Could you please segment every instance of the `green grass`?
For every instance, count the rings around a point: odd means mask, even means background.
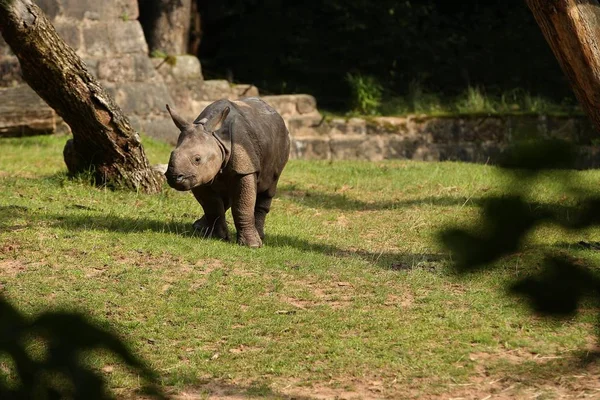
[[[474,397],[503,390],[516,395],[576,393],[585,380],[572,376],[594,376],[583,357],[594,342],[594,308],[568,321],[550,321],[533,316],[520,300],[505,294],[505,284],[535,268],[541,251],[553,249],[598,263],[599,253],[577,248],[578,240],[600,241],[600,229],[591,229],[575,234],[544,225],[528,238],[524,251],[501,261],[499,268],[465,278],[449,271],[450,256],[440,247],[435,235],[444,227],[476,221],[479,201],[485,196],[502,194],[507,180],[495,167],[460,163],[388,162],[320,162],[290,161],[283,174],[278,195],[267,220],[265,246],[257,250],[192,236],[191,223],[202,214],[192,195],[166,188],[158,196],[110,191],[67,179],[61,155],[65,136],[0,140],[0,292],[30,316],[49,308],[83,311],[104,326],[111,326],[161,375],[161,382],[170,392],[237,394],[253,397],[284,398],[286,394],[333,397],[350,392],[362,397],[409,398],[440,394]],[[94,366],[102,369],[111,386],[122,394],[134,392],[141,384],[110,358],[101,354],[89,358]],[[562,191],[555,174],[548,173],[536,184],[534,201],[567,204],[577,201]],[[170,147],[144,139],[152,163],[166,163]],[[599,171],[576,172],[571,182],[596,191]],[[0,362],[0,371],[8,371],[9,362]]]
[[[416,114],[432,116],[494,115],[542,115],[565,116],[583,116],[583,112],[577,102],[573,99],[565,99],[559,102],[538,95],[534,95],[522,89],[516,89],[499,93],[480,87],[467,87],[461,94],[454,96],[445,96],[429,91],[416,81],[410,83],[406,92],[403,96],[396,93],[386,93],[376,81],[370,80],[359,75],[350,81],[353,92],[354,108],[347,114],[353,116],[368,115],[401,116]]]

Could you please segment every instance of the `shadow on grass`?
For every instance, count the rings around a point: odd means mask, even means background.
[[[203,382],[197,382],[196,378],[190,379],[188,383],[184,377],[183,381],[190,385],[178,393],[174,391],[171,396],[180,396],[186,398],[196,398],[200,399],[207,398],[240,398],[251,399],[284,400],[313,400],[321,397],[298,394],[284,394],[271,389],[268,384],[256,383],[247,386],[236,385],[218,381],[218,380]]]
[[[336,209],[348,211],[365,211],[392,210],[406,207],[427,205],[444,207],[457,206],[472,206],[479,205],[483,199],[476,197],[431,196],[405,200],[381,201],[368,202],[348,197],[344,194],[322,192],[310,190],[297,190],[290,187],[278,188],[278,197],[290,200],[300,205],[315,208]]]
[[[11,205],[7,206],[0,206],[0,228],[7,231],[25,229],[38,222],[48,223],[52,226],[63,228],[73,231],[84,230],[107,231],[125,233],[138,233],[149,231],[160,233],[176,234],[185,237],[196,237],[200,240],[212,240],[199,237],[194,230],[191,222],[185,223],[174,221],[104,215],[50,214],[41,215],[37,214],[31,214],[28,208]],[[297,250],[322,254],[327,256],[346,257],[359,257],[371,264],[376,265],[384,269],[400,271],[409,271],[417,269],[425,269],[431,272],[439,270],[445,263],[446,257],[439,254],[427,253],[410,253],[374,252],[363,250],[349,250],[325,243],[308,240],[292,236],[271,234],[267,233],[265,240],[265,246],[272,247],[291,247]],[[13,218],[25,218],[31,220],[26,225],[11,223]]]
[[[343,249],[330,244],[314,242],[299,238],[286,235],[266,235],[265,242],[265,246],[278,247],[291,247],[299,250],[323,254],[328,256],[347,257],[358,257],[370,263],[378,266],[384,269],[400,271],[409,271],[419,269],[425,269],[431,272],[439,270],[448,258],[440,254],[428,253],[404,253],[382,252],[372,252],[364,250],[353,250]]]
[[[99,349],[117,355],[129,369],[144,380],[142,391],[155,398],[167,398],[158,386],[158,376],[144,362],[131,352],[128,345],[114,332],[100,327],[83,315],[78,313],[57,311],[46,311],[31,319],[0,295],[0,355],[5,361],[7,356],[12,362],[12,366],[3,363],[3,373],[0,377],[0,399],[54,399],[65,398],[105,400],[113,398],[103,375],[85,362],[85,354]],[[39,356],[30,350],[33,343],[40,344],[46,348]]]
[[[571,394],[576,391],[580,397],[591,397],[597,395],[597,378],[600,365],[600,353],[596,350],[591,351],[585,350],[577,350],[562,356],[558,356],[547,359],[533,357],[520,359],[517,355],[512,361],[492,367],[492,376],[502,376],[503,378],[494,381],[498,382],[502,381],[508,396],[512,395],[508,390],[515,387],[515,384],[520,384],[533,389],[539,394],[530,398],[538,397],[541,390],[558,389],[558,393],[563,395],[567,393]]]

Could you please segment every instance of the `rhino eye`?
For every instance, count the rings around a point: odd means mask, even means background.
[[[193,159],[195,164],[199,164],[201,161],[201,156],[197,155],[193,157],[195,158]]]

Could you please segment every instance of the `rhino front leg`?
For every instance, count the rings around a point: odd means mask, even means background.
[[[229,234],[225,218],[225,213],[226,209],[222,200],[213,190],[207,187],[200,187],[192,189],[192,191],[195,197],[202,207],[205,213],[203,217],[195,221],[193,225],[194,229],[204,237],[212,237],[224,240],[229,240]]]
[[[236,183],[233,199],[232,209],[232,213],[237,232],[237,240],[238,244],[245,245],[251,247],[262,247],[262,241],[256,228],[254,214],[257,197],[257,186],[255,174],[244,175],[239,177]]]

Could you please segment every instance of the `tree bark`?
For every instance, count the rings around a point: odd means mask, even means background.
[[[151,52],[160,52],[170,55],[179,55],[187,53],[190,30],[191,18],[191,6],[192,0],[139,0],[140,14],[140,20]]]
[[[595,0],[525,0],[534,16],[562,69],[569,80],[577,98],[599,132],[600,132],[600,4]]]
[[[198,6],[197,0],[192,0],[192,4],[191,11],[192,18],[190,24],[190,29],[188,49],[188,53],[198,57],[199,53],[199,50],[202,38],[202,21]]]
[[[0,32],[19,60],[24,80],[32,87],[41,98],[59,114],[72,130],[73,138],[67,142],[64,151],[65,162],[70,174],[92,172],[96,183],[116,187],[124,187],[148,193],[159,192],[162,183],[157,173],[150,168],[138,135],[131,126],[128,119],[90,73],[84,63],[70,47],[59,37],[54,28],[40,9],[30,0],[0,0]]]

